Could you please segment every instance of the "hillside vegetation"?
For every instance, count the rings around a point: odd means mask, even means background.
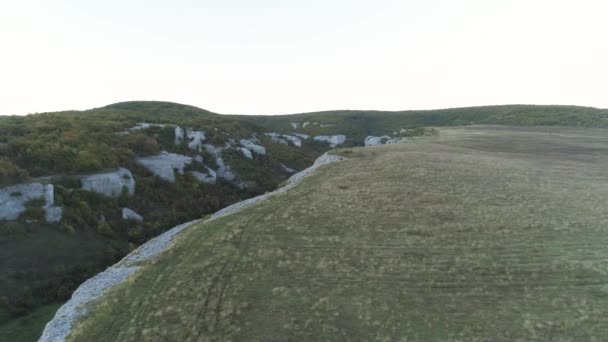
[[[471,341],[555,340],[600,341],[608,334],[608,317],[604,314],[608,299],[608,275],[604,263],[607,257],[608,197],[608,131],[601,129],[557,128],[506,128],[493,125],[441,129],[439,136],[420,138],[405,144],[338,150],[350,159],[326,166],[291,190],[233,215],[198,224],[185,231],[174,247],[142,266],[143,270],[127,282],[116,287],[90,308],[90,314],[77,325],[69,341],[195,341],[374,340]]]
[[[142,243],[176,225],[205,216],[233,203],[274,189],[293,173],[307,167],[322,153],[333,147],[328,138],[341,136],[339,147],[362,146],[368,136],[386,136],[395,140],[433,133],[432,127],[480,124],[492,124],[594,127],[608,127],[608,111],[594,108],[567,106],[495,106],[423,111],[384,112],[380,111],[339,111],[273,116],[222,115],[191,106],[164,102],[124,102],[90,110],[43,113],[24,116],[0,116],[0,192],[16,185],[39,183],[53,185],[53,208],[63,211],[59,221],[46,221],[44,198],[32,198],[25,203],[25,210],[16,220],[0,220],[0,306],[0,331],[14,331],[15,318],[28,323],[27,318],[49,313],[54,304],[66,301],[79,284],[117,261]],[[85,189],[82,178],[115,171],[119,168],[129,170],[134,189],[123,188],[120,196],[110,197]],[[169,169],[169,173],[175,176],[174,183],[162,178],[137,161],[143,158],[153,158],[165,152],[192,161],[179,172]],[[205,135],[198,148],[189,147],[191,136],[178,141],[176,128]],[[243,145],[242,139],[263,148],[265,153],[257,153]],[[144,220],[123,217],[122,208],[129,208]],[[19,197],[22,192],[5,190],[5,198]],[[210,177],[217,173],[216,183],[201,181],[201,177]],[[12,336],[7,340],[30,341]]]

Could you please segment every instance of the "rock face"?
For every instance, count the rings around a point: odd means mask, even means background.
[[[316,141],[321,141],[329,143],[332,148],[333,148],[346,142],[346,136],[344,135],[335,135],[333,136],[315,136],[314,139]]]
[[[112,172],[102,173],[85,176],[81,177],[82,189],[104,195],[110,197],[118,197],[121,195],[123,187],[127,188],[130,195],[134,194],[135,188],[135,181],[130,171],[124,168],[120,168],[116,171]]]
[[[266,149],[262,146],[255,144],[252,140],[242,139],[238,142],[240,142],[241,146],[257,154],[264,155],[266,154]]]
[[[182,175],[185,166],[193,161],[193,158],[188,156],[171,153],[163,151],[161,154],[153,156],[136,158],[136,163],[143,166],[157,176],[172,183],[175,183],[175,169]]]
[[[144,218],[140,215],[134,211],[128,208],[122,208],[122,219],[125,220],[131,219],[139,222],[142,222]]]
[[[59,222],[62,217],[62,208],[57,206],[53,206],[54,202],[54,187],[50,184],[47,185],[39,183],[31,183],[27,184],[21,184],[0,189],[0,220],[16,220],[26,209],[26,203],[31,200],[39,198],[43,198],[45,202],[43,207],[45,211],[45,218],[47,222],[52,223]]]

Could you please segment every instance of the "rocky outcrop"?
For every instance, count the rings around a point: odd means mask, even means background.
[[[217,171],[217,177],[219,177],[225,180],[230,182],[235,180],[236,176],[233,172],[230,166],[225,164],[222,158],[218,156],[217,158],[216,156],[216,165],[218,166]]]
[[[136,126],[133,127],[129,130],[136,130],[147,129],[153,127],[164,127],[168,125],[164,124],[156,124],[152,123],[140,122],[141,123],[137,123]]]
[[[196,171],[191,171],[191,173],[195,178],[201,182],[209,184],[215,184],[217,180],[217,176],[216,172],[211,169],[207,167],[206,166],[207,172],[206,174],[202,172]]]
[[[175,141],[175,145],[180,145],[183,141],[185,136],[185,132],[184,131],[181,127],[177,126],[176,126],[174,130]]]
[[[122,208],[122,219],[125,220],[134,220],[139,222],[143,222],[144,217],[140,215],[134,211],[128,208]]]
[[[244,157],[248,158],[248,159],[252,160],[253,158],[252,152],[246,148],[242,147],[241,146],[240,150]]]
[[[201,131],[194,131],[188,130],[187,133],[188,143],[188,147],[192,150],[196,151],[200,151],[202,147],[203,143],[206,138],[205,132]]]
[[[386,136],[369,136],[365,138],[364,145],[366,146],[370,146],[381,145],[385,143],[392,138],[389,138],[391,137],[384,135]]]
[[[290,141],[294,146],[299,147],[303,146],[302,145],[302,140],[298,137],[296,136],[271,132],[272,133],[265,133],[265,135],[271,137],[272,141],[278,143],[279,143],[283,144],[288,145]]]
[[[52,223],[59,222],[62,217],[62,208],[54,205],[54,188],[52,184],[32,183],[21,184],[3,188],[0,189],[0,220],[16,220],[19,216],[25,212],[27,202],[40,198],[44,199],[43,209],[45,210],[45,218],[47,222]]]
[[[265,147],[255,144],[252,140],[242,139],[238,142],[240,143],[242,147],[246,148],[251,151],[257,154],[264,155],[266,154],[266,150]]]
[[[347,139],[345,135],[335,135],[331,136],[315,136],[313,139],[316,141],[320,141],[329,143],[329,145],[333,148],[334,148],[339,145],[341,145],[345,143]]]
[[[122,194],[123,186],[127,188],[129,195],[133,195],[135,190],[135,181],[130,171],[124,168],[120,168],[116,171],[89,175],[81,177],[82,189],[101,194],[108,197],[118,197]]]
[[[192,162],[193,158],[188,156],[171,153],[163,151],[161,154],[153,156],[136,158],[136,163],[141,165],[160,178],[173,183],[175,182],[175,170],[181,174],[184,172],[184,167]]]
[[[408,140],[405,138],[399,138],[401,137],[392,138],[388,136],[384,135],[386,136],[379,136],[381,137],[373,136],[368,136],[365,140],[364,144],[366,145],[364,146],[372,146],[397,143],[405,142]]]

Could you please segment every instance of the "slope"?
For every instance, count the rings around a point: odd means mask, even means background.
[[[113,341],[300,340],[582,340],[599,340],[608,333],[608,320],[603,313],[608,302],[608,273],[605,267],[608,219],[608,179],[604,171],[608,165],[608,131],[598,129],[487,127],[441,129],[440,137],[424,138],[408,144],[341,150],[350,160],[325,166],[294,189],[233,215],[199,224],[187,230],[174,247],[145,265],[140,273],[103,297],[76,327],[69,341],[109,340]]]

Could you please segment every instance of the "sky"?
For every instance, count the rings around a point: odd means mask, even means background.
[[[0,115],[94,108],[117,102],[135,100],[157,100],[189,104],[223,114],[280,114],[339,109],[408,110],[502,104],[565,104],[608,108],[608,0],[375,0],[371,1],[345,0],[198,0],[140,0],[68,1],[0,0]]]

